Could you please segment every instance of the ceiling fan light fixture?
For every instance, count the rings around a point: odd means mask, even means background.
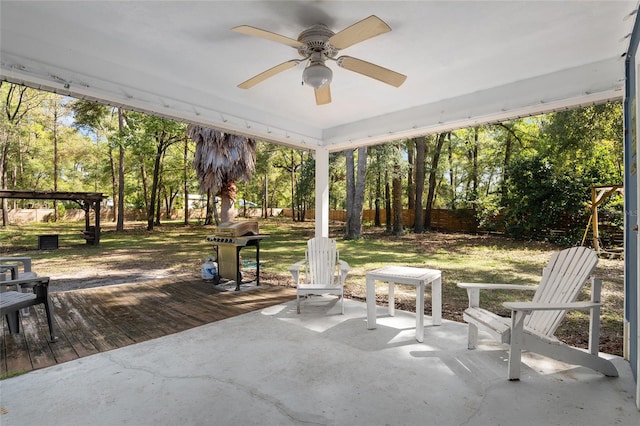
[[[316,89],[331,83],[333,73],[330,68],[321,63],[312,63],[304,69],[303,74],[303,82],[308,85]]]

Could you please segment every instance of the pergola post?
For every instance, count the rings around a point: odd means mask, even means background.
[[[100,213],[101,215],[100,208],[100,200],[97,200],[93,202],[94,206],[95,216],[94,242],[94,245],[99,245],[100,241]]]

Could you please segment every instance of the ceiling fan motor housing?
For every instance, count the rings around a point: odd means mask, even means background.
[[[332,58],[337,55],[338,49],[331,45],[327,40],[335,34],[335,33],[323,24],[317,24],[302,32],[298,37],[298,40],[304,45],[298,48],[298,52],[302,57],[307,58],[316,53],[322,53],[325,57]]]

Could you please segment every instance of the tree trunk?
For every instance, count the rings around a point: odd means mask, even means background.
[[[154,225],[157,226],[161,225],[161,213],[162,199],[161,194],[160,195],[161,190],[159,186],[158,191],[156,198],[157,199],[156,204],[155,220]]]
[[[237,195],[237,188],[235,182],[226,182],[220,190],[219,194],[221,198],[221,205],[220,220],[222,224],[228,224],[233,223],[236,215],[236,211],[234,205]]]
[[[113,150],[111,146],[109,146],[109,162],[111,177],[111,184],[112,198],[114,202],[114,208],[113,210],[114,214],[112,222],[117,222],[117,215],[115,209],[116,204],[117,206],[118,200],[118,195],[117,180],[115,167],[115,163],[113,154]]]
[[[415,209],[414,231],[416,234],[424,232],[423,211],[423,200],[425,173],[425,148],[426,142],[425,137],[419,137],[415,139],[416,148],[415,171],[416,196]]]
[[[295,151],[291,150],[291,200],[292,218],[295,223],[296,220],[295,197],[295,167],[294,152]]]
[[[125,148],[122,142],[120,140],[118,151],[118,192],[117,215],[117,220],[116,231],[124,231],[124,222],[125,218],[124,207],[125,179]],[[120,135],[122,135],[124,130],[124,112],[122,108],[118,108],[118,123]]]
[[[183,182],[184,204],[184,224],[187,225],[189,224],[189,202],[188,179],[188,172],[189,168],[188,159],[188,138],[185,134],[184,142],[183,165]]]
[[[53,109],[53,146],[54,150],[53,167],[53,181],[54,185],[53,188],[54,192],[58,192],[58,168],[59,164],[58,151],[58,110],[57,105]],[[58,209],[58,200],[54,200],[53,204],[54,208],[54,222],[57,222],[59,220]]]
[[[505,152],[503,166],[503,171],[501,193],[501,205],[505,205],[508,194],[507,191],[507,183],[509,176],[509,167],[512,149],[512,137],[511,133],[507,133],[507,136],[505,144]]]
[[[367,146],[358,147],[357,178],[354,199],[354,217],[352,229],[352,238],[357,239],[361,238],[362,228],[362,217],[365,195],[366,174],[367,162]]]
[[[415,140],[411,139],[412,140],[407,141],[407,160],[408,164],[407,183],[407,199],[408,201],[407,208],[412,211],[415,207],[414,180],[413,181],[415,168],[414,156],[414,152]]]
[[[353,150],[347,150],[347,181],[348,185],[347,196],[347,219],[345,239],[360,239],[362,230],[362,212],[364,203],[364,199],[367,157],[367,147],[358,147],[357,174],[357,181],[354,182],[353,157]]]
[[[403,223],[402,212],[403,208],[402,201],[402,181],[399,175],[399,170],[396,170],[393,177],[392,182],[393,211],[393,235],[399,236],[403,234]],[[398,168],[396,165],[396,169]]]
[[[214,212],[216,213],[216,225],[219,224],[217,218],[217,214],[215,202],[215,195],[213,198],[210,190],[207,190],[206,212],[204,225],[209,225],[213,224]]]
[[[374,226],[379,227],[381,226],[380,205],[380,199],[382,195],[381,192],[381,176],[379,172],[376,178],[376,194],[374,202],[375,206],[374,222]]]
[[[352,149],[345,150],[346,176],[345,175],[346,184],[346,210],[345,239],[351,239],[353,213],[354,205],[355,187],[354,164],[354,150]]]
[[[453,147],[450,139],[449,141],[448,148],[449,174],[449,184],[452,190],[452,194],[451,201],[449,207],[450,210],[454,210],[456,205],[456,199],[457,193],[455,183],[455,176],[453,164]]]
[[[158,144],[156,153],[155,158],[151,191],[151,194],[148,205],[147,220],[147,230],[153,230],[154,224],[155,212],[157,196],[159,179],[160,175],[160,168],[162,153],[162,149],[161,144]]]
[[[262,203],[262,215],[264,219],[268,218],[269,197],[268,176],[268,172],[265,171],[264,179]]]
[[[0,152],[0,174],[1,186],[4,190],[8,189],[7,180],[6,166],[7,156],[9,144],[9,135],[7,134],[5,140],[5,135],[3,135],[3,141],[2,152]],[[2,202],[2,224],[4,228],[9,226],[8,210],[8,206],[7,199],[3,197]]]
[[[381,226],[380,208],[380,200],[382,196],[382,174],[380,164],[381,160],[380,155],[380,150],[376,148],[375,152],[376,156],[377,174],[376,178],[375,209],[374,224],[377,228]]]
[[[471,195],[466,197],[470,200],[473,201],[477,200],[478,196],[477,192],[478,182],[478,166],[477,162],[478,156],[478,150],[479,128],[475,126],[474,131],[474,138],[468,150],[468,155],[469,161],[472,165],[472,169],[470,178],[471,190]]]
[[[392,228],[392,223],[391,200],[391,192],[389,182],[388,170],[385,170],[385,218],[386,224],[385,222],[387,232],[391,232]]]
[[[433,204],[435,197],[437,171],[440,155],[445,138],[445,133],[440,133],[437,138],[436,146],[433,152],[431,167],[429,174],[429,182],[428,193],[426,203],[426,208],[424,226],[425,230],[431,230],[431,220]]]

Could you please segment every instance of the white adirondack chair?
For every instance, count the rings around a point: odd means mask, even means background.
[[[19,279],[37,278],[37,274],[31,270],[31,257],[0,257],[0,281],[4,281],[8,278],[8,274],[10,279],[14,280]],[[20,264],[22,264],[22,268],[20,268]]]
[[[553,254],[538,286],[529,286],[505,284],[459,283],[458,286],[467,290],[469,299],[469,308],[465,310],[463,318],[469,324],[468,335],[468,349],[474,349],[478,342],[478,327],[488,332],[499,342],[510,344],[508,372],[508,380],[520,380],[521,351],[526,350],[537,353],[574,365],[582,365],[602,373],[607,376],[618,376],[618,372],[612,362],[599,356],[600,308],[602,304],[600,300],[601,280],[591,276],[598,262],[598,257],[593,250],[583,247],[574,247]],[[554,333],[568,310],[590,310],[589,348],[585,350],[564,344],[554,337]],[[504,302],[504,306],[512,311],[510,319],[502,317],[479,307],[479,295],[481,289],[529,290],[536,291],[531,302]],[[590,278],[591,284],[591,301],[575,302],[584,285]]]
[[[344,315],[344,303],[343,290],[346,277],[350,269],[349,265],[340,259],[335,240],[324,237],[322,238],[318,237],[309,240],[307,244],[307,249],[305,253],[305,260],[300,261],[288,268],[293,277],[297,287],[297,312],[300,313],[300,297],[304,296],[330,294],[338,295],[341,301],[341,311]]]

